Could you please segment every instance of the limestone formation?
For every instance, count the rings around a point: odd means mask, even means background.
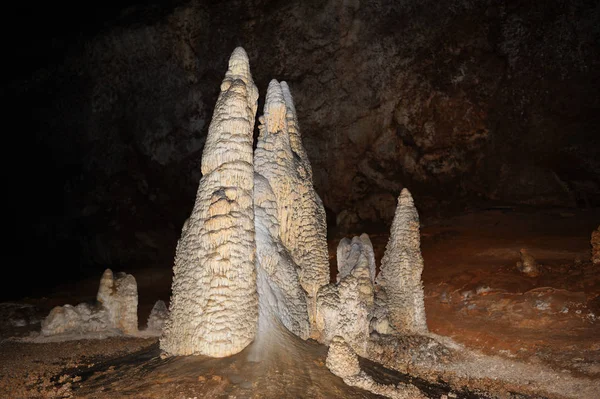
[[[298,274],[301,286],[307,292],[309,317],[314,334],[317,290],[329,282],[329,267],[326,237],[326,219],[324,207],[312,184],[312,171],[301,141],[296,115],[291,95],[286,84],[271,80],[267,93],[264,110],[264,115],[260,117],[260,132],[254,159],[255,171],[266,179],[274,194],[279,225],[281,242],[288,250],[294,262],[299,268]]]
[[[335,336],[331,342],[326,360],[326,364],[330,371],[341,378],[348,385],[355,386],[385,397],[396,399],[425,399],[426,397],[414,386],[400,383],[397,385],[388,385],[379,383],[373,380],[373,378],[361,370],[357,355],[341,336]]]
[[[193,211],[183,230],[177,246],[169,317],[160,340],[160,346],[165,352],[176,355],[201,354],[216,357],[224,357],[240,352],[252,341],[256,333],[258,314],[258,301],[256,287],[254,214],[253,205],[253,130],[257,106],[258,92],[250,73],[248,57],[243,48],[236,48],[229,59],[229,64],[214,111],[203,153],[201,169],[202,174]]]
[[[102,276],[97,295],[97,303],[93,304],[82,303],[75,306],[70,305],[58,306],[52,309],[48,316],[42,321],[41,332],[43,336],[50,336],[60,334],[83,334],[91,332],[111,332],[130,334],[138,333],[138,321],[137,312],[138,300],[136,280],[131,274],[119,273],[114,277],[111,269],[106,269]]]
[[[524,248],[519,251],[520,253],[521,261],[517,262],[517,269],[524,274],[530,277],[535,277],[539,276],[540,272],[540,268],[538,263],[534,257]]]
[[[320,333],[319,340],[328,345],[335,336],[341,336],[354,350],[362,356],[366,356],[366,349],[370,331],[370,322],[374,308],[374,257],[372,245],[368,236],[364,234],[359,237],[354,237],[351,241],[347,239],[342,240],[338,247],[338,283],[325,286],[318,292],[317,301],[316,326]]]
[[[63,306],[58,306],[52,309],[47,317],[41,322],[41,333],[44,337],[62,334],[80,335],[92,332],[102,332],[111,331],[113,327],[110,322],[107,310],[102,306],[90,305],[86,303],[82,303],[75,306],[67,304]]]
[[[158,300],[153,307],[147,321],[147,331],[155,333],[161,333],[163,329],[165,323],[168,318],[169,314],[168,309],[164,301]]]
[[[597,230],[593,231],[591,236],[592,256],[592,261],[594,265],[596,265],[600,264],[600,225]]]
[[[254,195],[256,240],[257,287],[259,296],[259,333],[268,333],[271,328],[273,322],[279,321],[291,332],[303,339],[308,339],[310,331],[308,316],[306,294],[300,285],[298,275],[299,269],[287,249],[281,241],[277,210],[275,197],[266,179],[257,173],[255,177]]]
[[[427,332],[424,302],[424,295],[421,277],[424,265],[420,249],[419,217],[411,195],[407,189],[403,189],[399,197],[395,215],[392,223],[390,235],[382,261],[381,270],[377,278],[378,288],[384,292],[386,297],[385,304],[388,312],[390,325],[397,332],[403,334],[422,334]]]
[[[97,301],[104,306],[107,311],[110,323],[114,327],[128,334],[135,334],[138,330],[138,320],[137,313],[138,301],[137,284],[135,278],[130,274],[118,273],[115,277],[110,269],[106,269],[101,279],[99,290],[97,294]]]

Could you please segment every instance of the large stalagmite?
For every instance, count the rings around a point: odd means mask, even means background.
[[[377,283],[384,292],[390,325],[399,333],[406,334],[422,334],[427,332],[423,288],[421,278],[424,264],[420,249],[419,217],[411,195],[407,189],[403,189],[399,197],[396,212],[392,223],[390,237],[382,261],[380,273],[377,278]]]
[[[299,268],[298,272],[300,284],[307,294],[309,319],[314,333],[315,329],[316,296],[319,288],[327,284],[329,280],[329,265],[326,238],[326,217],[323,205],[312,185],[312,170],[301,141],[294,105],[287,84],[273,80],[269,84],[265,105],[265,115],[261,118],[260,135],[255,153],[255,172],[265,178],[274,195],[281,243],[289,252],[293,261]]]
[[[236,48],[230,57],[229,68],[221,85],[221,91],[217,100],[202,158],[202,174],[192,214],[184,226],[177,248],[174,269],[170,314],[160,341],[161,348],[168,353],[178,355],[201,354],[216,357],[228,356],[239,352],[253,340],[256,332],[258,315],[255,263],[255,237],[253,199],[253,130],[257,106],[258,92],[250,73],[248,57],[243,48]]]

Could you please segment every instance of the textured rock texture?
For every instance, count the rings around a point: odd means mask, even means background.
[[[281,242],[276,201],[275,196],[265,178],[260,175],[256,174],[254,192],[256,244],[257,286],[259,297],[259,334],[268,333],[274,321],[280,322],[291,332],[303,339],[309,338],[310,330],[307,305],[307,296],[300,284],[298,274],[300,270],[287,249]]]
[[[106,269],[101,278],[97,295],[97,303],[93,304],[82,303],[75,306],[70,305],[58,306],[52,309],[48,316],[42,321],[41,330],[42,336],[49,336],[61,334],[82,334],[90,332],[97,332],[116,331],[127,334],[134,334],[138,332],[138,318],[137,314],[138,302],[137,286],[135,278],[130,274],[118,273],[115,277],[110,269]]]
[[[196,200],[191,216],[185,224],[177,247],[169,317],[160,341],[161,348],[168,353],[178,355],[201,354],[216,357],[228,356],[239,352],[252,341],[256,333],[258,314],[258,301],[256,289],[254,213],[252,196],[254,183],[252,135],[257,107],[258,92],[250,73],[249,62],[245,51],[239,47],[233,51],[215,108],[202,158],[202,178],[199,184]]]
[[[323,287],[319,292],[317,298],[317,312],[316,325],[319,332],[319,340],[328,345],[335,336],[342,337],[360,356],[365,356],[370,332],[370,324],[374,309],[374,288],[373,283],[375,262],[373,252],[373,248],[368,235],[364,234],[351,240],[343,239],[338,246],[338,282]]]
[[[345,383],[351,386],[355,386],[386,397],[396,399],[425,399],[425,396],[414,386],[400,383],[397,385],[391,385],[381,384],[373,380],[373,378],[360,369],[360,367],[357,355],[341,336],[335,336],[331,342],[327,356],[326,364],[330,371],[344,380]]]
[[[148,331],[159,334],[162,333],[163,328],[165,323],[169,316],[169,312],[167,307],[164,301],[158,300],[153,307],[147,321],[147,326],[146,331]]]
[[[97,300],[107,311],[109,321],[111,326],[129,334],[135,334],[138,330],[138,318],[137,314],[138,300],[137,284],[135,278],[130,274],[118,273],[115,277],[110,269],[106,269],[102,276],[97,296]]]
[[[72,18],[72,9],[60,13],[70,23],[81,22],[88,35],[59,33],[65,25],[44,17],[46,25],[36,34],[37,23],[29,24],[32,46],[14,45],[19,51],[1,90],[15,110],[7,109],[8,123],[20,126],[10,164],[19,164],[22,151],[31,154],[32,167],[12,176],[9,185],[24,194],[14,198],[16,237],[28,237],[29,226],[35,224],[41,263],[51,256],[102,270],[109,264],[169,265],[184,220],[188,217],[201,175],[199,166],[218,89],[215,85],[231,49],[240,44],[248,50],[257,84],[263,93],[273,76],[291,84],[306,153],[312,164],[314,185],[331,217],[350,215],[346,228],[365,232],[361,225],[392,221],[397,196],[403,187],[410,187],[422,212],[490,199],[531,204],[594,206],[600,205],[599,98],[596,88],[600,69],[599,10],[596,3],[584,0],[532,2],[394,0],[309,2],[297,0],[244,2],[229,0],[217,2],[177,1],[118,10],[114,18],[97,22],[103,29],[92,30],[88,14]],[[49,194],[42,205],[36,201],[38,189]],[[62,206],[70,211],[57,220],[55,209]]]
[[[423,289],[421,277],[424,266],[420,248],[420,230],[419,217],[411,195],[407,189],[403,189],[398,199],[398,203],[390,233],[390,237],[382,261],[380,273],[377,278],[377,283],[385,293],[390,325],[398,332],[404,334],[422,334],[427,332]]]
[[[519,251],[521,260],[517,262],[517,269],[524,274],[530,277],[536,277],[540,275],[540,266],[534,257],[530,254],[528,250],[523,248]]]
[[[272,80],[269,85],[265,100],[264,115],[260,117],[260,133],[255,153],[255,171],[265,179],[273,192],[279,225],[279,236],[284,247],[288,249],[292,259],[299,267],[298,273],[300,284],[307,293],[309,318],[313,327],[314,323],[317,291],[329,281],[329,264],[326,237],[327,231],[325,210],[319,197],[313,188],[311,167],[302,145],[294,105],[287,84]]]
[[[592,256],[592,262],[595,264],[600,264],[600,225],[597,230],[593,231],[591,236]]]

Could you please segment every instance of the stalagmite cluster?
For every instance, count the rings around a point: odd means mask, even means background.
[[[337,283],[325,286],[319,291],[317,299],[317,328],[320,333],[319,340],[328,345],[335,336],[340,336],[361,356],[366,356],[366,347],[370,332],[370,322],[374,308],[374,295],[375,259],[372,245],[368,235],[364,234],[351,240],[347,239],[341,240],[337,250],[338,274]]]
[[[406,334],[422,334],[427,332],[423,290],[421,277],[423,269],[423,260],[420,249],[420,227],[418,214],[411,195],[407,189],[403,189],[400,195],[391,228],[390,237],[382,260],[381,269],[376,281],[385,295],[385,299],[380,301],[386,304],[391,327],[399,333]]]
[[[258,317],[258,297],[256,287],[255,254],[255,235],[253,197],[254,179],[253,156],[253,129],[257,107],[258,91],[252,79],[247,55],[242,48],[236,48],[230,58],[229,64],[215,108],[202,158],[202,174],[193,211],[182,232],[176,251],[170,313],[159,345],[165,352],[176,355],[201,354],[216,357],[223,357],[237,353],[246,347],[255,337]]]
[[[61,334],[82,334],[90,332],[101,332],[114,331],[127,334],[135,334],[138,330],[138,320],[137,313],[138,301],[137,284],[135,279],[132,275],[124,273],[118,273],[115,277],[110,269],[106,269],[102,276],[97,296],[97,303],[92,305],[85,303],[78,304],[77,306],[67,305],[55,307],[42,322],[41,332],[43,336],[49,336]]]
[[[166,353],[177,355],[199,354],[221,357],[237,353],[254,340],[256,344],[250,352],[252,358],[278,341],[283,348],[291,333],[303,339],[311,337],[331,346],[326,365],[348,383],[391,397],[420,397],[406,387],[379,385],[359,369],[357,356],[374,357],[372,340],[387,334],[418,334],[426,332],[421,276],[423,265],[420,248],[418,215],[409,192],[402,190],[380,274],[377,278],[373,247],[367,235],[341,240],[337,250],[338,274],[336,283],[330,284],[324,207],[312,184],[312,170],[301,140],[296,112],[289,88],[285,82],[271,81],[267,91],[256,150],[252,152],[252,134],[258,94],[251,77],[246,53],[239,47],[232,55],[215,109],[202,159],[202,177],[193,211],[183,228],[176,255],[170,312],[159,344]]]

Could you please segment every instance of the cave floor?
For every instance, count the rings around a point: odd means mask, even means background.
[[[551,368],[566,375],[587,378],[596,383],[600,380],[600,271],[590,260],[590,233],[600,222],[600,210],[556,210],[534,211],[507,207],[468,212],[444,219],[423,221],[421,242],[425,265],[423,276],[428,327],[434,333],[449,337],[468,348],[487,354]],[[212,359],[200,357],[161,358],[156,338],[113,337],[102,340],[83,339],[75,341],[39,343],[24,342],[23,337],[33,337],[39,329],[39,321],[53,306],[94,300],[99,280],[87,280],[57,288],[52,296],[0,304],[0,398],[95,398],[122,397],[143,398],[308,397],[321,398],[333,397],[358,398],[377,397],[364,391],[346,386],[325,368],[326,348],[311,341],[299,343],[285,355],[279,354],[264,363],[249,361],[246,351],[227,359]],[[132,271],[137,279],[140,299],[139,315],[142,328],[156,299],[168,300],[171,277],[171,270],[149,269]],[[542,265],[539,277],[527,277],[516,269],[520,248],[525,248]],[[379,265],[387,240],[387,233],[372,233],[371,237]],[[330,241],[330,253],[333,258],[339,237]]]

